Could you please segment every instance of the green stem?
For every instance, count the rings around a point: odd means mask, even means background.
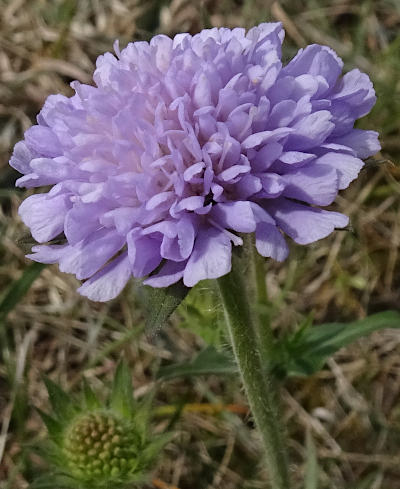
[[[279,421],[278,408],[278,396],[274,380],[268,370],[262,365],[265,360],[261,358],[259,339],[248,298],[248,290],[254,290],[253,288],[248,289],[245,278],[249,271],[248,268],[251,263],[251,248],[244,247],[241,258],[234,257],[232,272],[218,279],[218,283],[229,333],[237,363],[239,367],[251,409],[257,426],[261,434],[265,449],[272,489],[290,489],[286,450]]]
[[[243,243],[248,247],[248,255],[250,278],[251,282],[254,283],[254,300],[256,307],[253,316],[254,328],[258,337],[261,358],[263,362],[264,369],[268,369],[273,361],[274,335],[270,326],[267,310],[268,306],[267,287],[266,289],[264,264],[261,257],[256,250],[254,240],[248,240]],[[243,239],[246,240],[247,236]]]

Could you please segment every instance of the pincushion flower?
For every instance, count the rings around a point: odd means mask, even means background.
[[[285,67],[281,63],[281,49],[284,33],[280,23],[264,23],[246,32],[242,28],[204,30],[197,35],[179,34],[172,39],[160,34],[148,42],[133,42],[122,50],[115,44],[116,56],[107,53],[99,57],[94,75],[95,87],[72,82],[76,94],[69,98],[61,95],[49,96],[33,127],[26,132],[24,141],[17,143],[10,164],[25,175],[16,182],[21,187],[53,186],[48,192],[30,196],[22,203],[19,213],[38,243],[28,258],[45,263],[58,263],[61,271],[75,274],[78,279],[87,279],[78,291],[93,300],[104,301],[116,296],[131,277],[145,277],[144,283],[154,287],[164,287],[181,280],[190,288],[203,279],[218,278],[230,272],[232,245],[242,245],[241,233],[255,233],[257,251],[262,255],[281,261],[289,254],[284,233],[301,245],[313,242],[348,224],[346,215],[321,209],[333,202],[339,190],[347,187],[363,166],[362,160],[380,149],[377,132],[354,129],[355,121],[369,112],[375,102],[375,94],[368,76],[355,69],[342,76],[343,63],[333,50],[325,46],[311,45],[301,50]],[[48,244],[62,233],[66,240],[64,244]]]

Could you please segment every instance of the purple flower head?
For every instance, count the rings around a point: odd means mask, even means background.
[[[165,287],[182,279],[185,285],[191,287],[201,280],[219,277],[230,272],[232,245],[242,245],[239,233],[255,233],[257,250],[261,255],[283,261],[289,252],[283,233],[302,245],[313,242],[348,224],[348,218],[342,214],[319,209],[333,202],[339,190],[347,187],[363,166],[362,160],[380,150],[377,132],[353,129],[355,120],[367,114],[375,103],[375,94],[368,76],[355,69],[341,77],[343,62],[329,47],[311,45],[302,50],[284,67],[281,61],[281,45],[284,35],[280,23],[264,23],[246,32],[242,28],[205,30],[196,35],[178,34],[173,40],[160,34],[148,42],[133,42],[121,51],[115,43],[116,57],[108,52],[98,58],[94,77],[95,87],[72,82],[76,94],[70,98],[60,95],[49,96],[37,119],[38,123],[26,132],[24,141],[17,143],[10,164],[25,175],[16,182],[21,187],[52,186],[49,192],[30,196],[22,203],[19,213],[39,244],[28,257],[42,263],[58,263],[61,271],[75,274],[78,279],[87,279],[78,291],[93,300],[104,301],[117,296],[131,276],[146,277],[144,283],[154,287]],[[63,232],[67,243],[60,245],[46,244]]]

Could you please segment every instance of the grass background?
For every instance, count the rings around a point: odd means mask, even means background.
[[[123,47],[130,40],[148,39],[156,33],[196,32],[207,26],[251,26],[262,21],[282,20],[287,32],[284,55],[288,59],[303,45],[315,42],[330,45],[344,58],[346,71],[356,66],[369,73],[375,84],[379,102],[359,126],[380,131],[383,152],[369,162],[358,180],[338,198],[334,207],[350,215],[352,232],[339,231],[310,247],[291,246],[290,258],[281,266],[269,260],[265,265],[268,291],[274,305],[270,312],[277,331],[291,331],[310,315],[315,322],[352,320],[379,311],[400,308],[400,2],[396,0],[296,0],[275,2],[267,0],[0,0],[0,417],[0,488],[5,489],[25,489],[41,463],[28,453],[27,445],[46,432],[32,406],[47,408],[48,402],[40,375],[47,374],[70,392],[77,391],[83,374],[100,389],[111,380],[117,360],[124,354],[131,366],[138,398],[153,387],[153,372],[158,365],[189,359],[208,342],[223,342],[221,317],[212,288],[204,283],[195,289],[159,336],[149,341],[143,331],[143,313],[132,284],[114,301],[104,304],[91,303],[76,294],[77,281],[53,267],[29,269],[32,277],[39,275],[26,295],[20,301],[16,289],[6,297],[9,288],[27,269],[23,236],[26,231],[18,218],[17,209],[26,192],[12,188],[18,175],[7,166],[12,146],[32,123],[47,96],[52,93],[72,94],[69,84],[74,79],[89,83],[97,55],[111,49],[115,37]],[[400,489],[400,332],[386,329],[338,353],[319,374],[307,379],[290,380],[284,390],[282,413],[290,439],[293,478],[300,489],[307,455],[305,447],[306,432],[313,434],[320,466],[319,489]],[[187,403],[220,403],[237,406],[238,415],[225,408],[218,414],[206,413],[193,406],[175,420],[176,436],[162,455],[152,481],[145,488],[214,489],[253,489],[265,487],[267,473],[260,461],[260,444],[249,417],[245,416],[246,402],[237,377],[209,377],[165,382],[159,386],[155,402],[160,406]],[[160,417],[156,423],[160,428],[170,421]]]

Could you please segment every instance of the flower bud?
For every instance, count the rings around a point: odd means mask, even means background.
[[[104,481],[121,480],[135,466],[140,443],[137,435],[126,420],[118,419],[112,412],[100,411],[78,416],[71,424],[66,431],[63,442],[63,452],[71,473],[77,478],[85,481],[94,483],[98,480]]]
[[[81,396],[73,398],[49,379],[45,380],[53,413],[48,414],[37,409],[48,429],[49,439],[42,456],[52,466],[48,476],[39,476],[40,484],[47,483],[46,487],[65,487],[66,481],[69,489],[131,489],[133,484],[143,483],[148,477],[153,465],[164,446],[171,438],[171,433],[153,434],[151,427],[151,397],[144,398],[137,402],[134,397],[131,378],[127,363],[121,362],[117,368],[109,395],[101,402],[86,381]]]

